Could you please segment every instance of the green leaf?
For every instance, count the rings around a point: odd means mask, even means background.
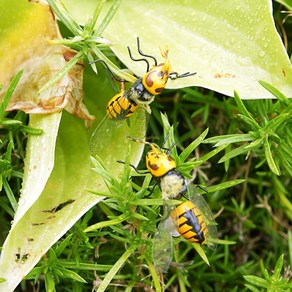
[[[278,129],[277,128],[285,123],[289,120],[291,120],[292,122],[292,118],[291,113],[283,113],[285,114],[280,114],[280,115],[274,118],[270,121],[269,122],[263,129],[264,132],[270,134],[268,133],[274,132]]]
[[[254,150],[258,148],[262,145],[263,141],[263,139],[261,138],[259,138],[255,140],[247,145],[245,145],[245,149],[249,151],[252,150]]]
[[[251,117],[239,114],[238,113],[238,117],[243,121],[249,126],[251,131],[253,131],[257,134],[261,132],[261,128],[259,124],[252,118]]]
[[[218,147],[201,157],[198,161],[195,162],[195,165],[198,166],[207,161],[212,157],[216,155],[221,151],[225,149],[228,146],[226,145],[222,145]]]
[[[289,11],[292,11],[292,1],[290,0],[275,0],[285,6]]]
[[[265,154],[269,167],[273,173],[274,172],[276,175],[280,175],[280,172],[272,156],[272,155],[268,138],[266,137],[265,136],[264,142],[264,146]]]
[[[22,125],[22,122],[18,120],[5,120],[1,121],[1,124],[5,127],[13,127]]]
[[[6,177],[3,176],[2,179],[3,187],[7,196],[8,199],[14,211],[15,212],[16,212],[18,205],[12,190],[11,189],[7,181]]]
[[[272,278],[274,281],[279,281],[281,277],[281,272],[283,267],[284,255],[285,254],[282,254],[277,261],[276,266],[275,264],[274,275],[273,274]]]
[[[184,162],[193,151],[201,144],[208,133],[208,129],[206,129],[203,133],[190,144],[188,145],[180,155],[179,157],[182,162]]]
[[[245,280],[254,285],[257,286],[264,288],[268,288],[269,287],[269,283],[266,280],[256,276],[250,275],[247,275],[243,276]]]
[[[181,73],[188,72],[198,72],[195,76],[167,82],[169,87],[173,88],[196,85],[214,90],[232,97],[235,89],[242,98],[273,98],[272,94],[268,92],[259,84],[257,80],[263,80],[272,84],[287,96],[292,96],[292,72],[291,63],[274,24],[272,13],[272,2],[268,0],[229,0],[222,3],[216,0],[206,1],[185,1],[183,5],[177,0],[168,1],[166,6],[165,1],[139,1],[129,0],[122,2],[117,13],[104,32],[104,36],[113,43],[112,49],[127,67],[138,76],[142,76],[145,72],[145,66],[139,62],[134,62],[129,58],[126,46],[130,46],[134,50],[136,46],[136,36],[140,37],[143,52],[154,56],[161,60],[159,48],[169,47],[169,57],[174,71]],[[79,8],[79,1],[75,1],[71,11],[80,23],[84,23],[90,12],[81,14]],[[274,57],[277,51],[277,58]]]
[[[264,277],[267,281],[270,281],[270,276],[267,270],[264,266],[263,260],[261,258],[260,263],[260,268],[262,273]]]
[[[89,34],[92,34],[94,32],[94,28],[102,10],[104,6],[107,1],[108,0],[102,0],[101,2],[100,0],[96,7],[94,11],[94,13],[92,18],[92,22],[89,21]],[[97,35],[99,35],[98,33]]]
[[[241,155],[249,151],[246,149],[246,145],[242,145],[242,146],[236,148],[225,154],[219,161],[219,163],[221,163],[231,159],[232,158],[237,157],[235,156]]]
[[[248,284],[245,284],[245,288],[246,287],[250,290],[254,292],[260,292],[260,290],[253,286]]]
[[[115,0],[104,19],[102,23],[98,28],[96,32],[97,37],[98,36],[101,35],[116,13],[120,5],[121,1],[122,0]]]
[[[289,263],[291,267],[292,265],[292,232],[290,229],[288,232],[288,241],[289,257]]]
[[[49,0],[47,1],[51,7],[54,11],[54,12],[62,22],[69,30],[76,35],[80,35],[82,32],[81,28],[62,5],[58,5],[59,4],[61,4],[61,2],[57,0]]]
[[[0,121],[2,124],[2,121],[4,117],[6,108],[7,108],[10,98],[16,87],[22,75],[23,71],[24,70],[22,70],[17,73],[16,74],[12,79],[8,87],[4,96],[3,100],[0,105]]]
[[[134,243],[130,246],[129,246],[122,256],[116,262],[111,269],[107,274],[100,285],[97,290],[97,292],[101,292],[106,291],[107,288],[113,278],[119,270],[124,264],[128,258],[128,257],[132,255],[136,249],[138,247],[136,243]]]
[[[204,140],[203,143],[211,143],[213,144],[218,143],[223,139],[228,139],[233,137],[234,135],[235,134],[230,134],[228,135],[214,136]]]
[[[104,71],[100,70],[98,78],[90,71],[84,81],[88,105],[94,111],[97,118],[90,130],[86,129],[82,120],[70,115],[66,112],[43,115],[30,115],[30,126],[44,130],[41,136],[30,135],[28,140],[22,191],[18,209],[13,222],[12,228],[3,246],[0,262],[0,275],[9,280],[0,284],[0,290],[7,291],[13,290],[21,280],[36,264],[47,250],[85,213],[100,201],[103,197],[90,193],[89,189],[101,192],[109,192],[102,178],[92,170],[89,148],[89,140],[95,128],[104,117],[107,102],[115,93],[111,79],[107,79]],[[130,141],[124,137],[129,134],[137,137],[145,135],[146,119],[138,115],[129,125],[125,123],[115,131],[116,136],[112,136],[108,143],[108,148],[100,153],[105,167],[114,177],[119,177],[124,170],[124,166],[116,162],[127,157]],[[136,143],[131,146],[131,164],[137,164],[141,154],[142,144]],[[15,254],[29,255],[26,260],[21,266],[15,260]],[[96,102],[98,96],[99,110],[96,109]]]
[[[213,193],[211,192],[216,192],[222,190],[233,187],[234,186],[242,183],[246,181],[243,179],[238,179],[236,180],[232,180],[222,183],[218,184],[214,186],[211,186],[207,188],[208,192]]]
[[[55,288],[55,283],[53,275],[49,272],[45,274],[45,285],[46,291],[48,291],[52,292],[56,291]]]
[[[221,136],[223,138],[213,146],[216,147],[226,144],[235,143],[237,143],[247,141],[253,141],[254,139],[254,137],[250,134],[234,134],[230,136],[232,137],[225,138]]]
[[[280,92],[282,91],[280,91],[275,87],[269,83],[261,80],[258,82],[266,89],[270,92],[280,101],[285,103],[286,105],[287,101],[287,97]]]
[[[75,272],[67,269],[60,269],[60,270],[65,277],[81,283],[87,283],[84,279]]]
[[[242,115],[247,117],[251,119],[253,119],[252,117],[246,108],[239,95],[236,90],[235,92],[234,90],[234,98],[237,105],[239,111]]]
[[[198,254],[205,263],[210,266],[209,260],[208,259],[202,247],[200,246],[202,245],[196,244],[191,245],[194,247]]]

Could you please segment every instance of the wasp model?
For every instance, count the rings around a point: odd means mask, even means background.
[[[157,59],[153,56],[143,53],[140,47],[140,42],[138,37],[137,40],[137,48],[141,58],[134,58],[129,47],[128,48],[128,52],[131,59],[136,62],[142,61],[146,63],[146,72],[143,77],[139,78],[126,90],[124,84],[125,80],[120,79],[111,72],[110,68],[106,65],[110,72],[116,80],[120,82],[121,91],[109,100],[106,109],[106,116],[99,124],[95,130],[91,138],[90,145],[91,153],[93,154],[97,153],[100,149],[107,145],[107,140],[109,140],[113,134],[113,127],[118,127],[119,123],[132,116],[135,111],[140,107],[146,110],[150,114],[151,110],[149,105],[153,102],[154,98],[163,91],[167,83],[168,79],[175,79],[188,77],[197,73],[188,73],[180,74],[172,71],[168,55],[168,49],[161,50],[161,54],[164,59],[164,63],[158,64]],[[152,59],[154,64],[152,68],[150,68],[150,64],[148,59]],[[109,137],[104,137],[104,133],[107,133]],[[117,123],[112,123],[113,120]],[[97,60],[93,62],[100,61],[101,60]]]

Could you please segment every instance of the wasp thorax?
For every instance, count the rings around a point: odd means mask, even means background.
[[[182,175],[175,169],[173,169],[166,174],[159,180],[159,184],[161,191],[163,199],[179,199],[187,190],[187,186],[186,181]]]

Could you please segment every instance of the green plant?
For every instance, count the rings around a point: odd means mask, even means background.
[[[152,238],[159,219],[159,207],[165,205],[165,201],[161,199],[161,193],[156,188],[154,191],[154,198],[145,199],[147,193],[152,192],[153,187],[150,187],[149,174],[146,174],[141,187],[131,184],[129,157],[125,160],[125,169],[122,177],[118,180],[111,175],[105,168],[101,159],[93,161],[95,172],[102,176],[106,183],[109,189],[109,193],[95,193],[109,198],[101,203],[109,208],[103,209],[110,221],[100,222],[85,229],[86,232],[93,231],[103,227],[109,226],[117,233],[116,235],[110,234],[117,240],[123,242],[128,246],[125,252],[122,256],[111,269],[100,284],[98,291],[105,291],[113,278],[121,267],[134,252],[139,252],[137,257],[141,262],[135,265],[142,266],[144,261],[149,268],[154,284],[156,291],[161,291],[162,289],[152,262],[153,260],[151,252]],[[204,131],[196,140],[194,140],[179,156],[175,147],[172,148],[172,158],[176,160],[177,168],[185,177],[189,177],[192,170],[205,162],[205,161],[218,153],[218,148],[212,151],[198,161],[194,159],[186,160],[188,157],[202,142],[208,131]],[[166,117],[162,115],[162,119],[164,127],[164,134],[168,136],[166,147],[174,144],[174,137],[173,128],[170,126]],[[243,182],[241,180],[234,180],[208,188],[208,191],[219,191],[236,185]],[[208,260],[201,247],[196,247],[197,252],[208,265]],[[222,240],[218,240],[218,243],[225,244],[232,244],[232,242]],[[138,176],[134,169],[133,177]],[[141,270],[139,276],[143,277],[143,271]]]
[[[292,284],[288,282],[288,279],[281,276],[281,272],[283,267],[284,259],[284,255],[281,255],[276,263],[274,270],[272,275],[269,275],[269,274],[266,268],[265,268],[262,259],[260,262],[260,268],[264,278],[258,277],[259,276],[248,275],[244,276],[244,279],[250,284],[245,284],[246,287],[255,292],[256,291],[262,291],[256,287],[258,287],[264,289],[266,290],[264,291],[290,291]]]
[[[43,39],[50,39],[49,45],[66,44],[77,51],[63,68],[54,69],[57,75],[47,83],[42,84],[40,95],[59,85],[58,80],[84,61],[85,65],[84,84],[86,105],[97,118],[93,127],[88,131],[80,120],[59,109],[54,113],[42,115],[30,114],[30,127],[42,129],[42,135],[28,135],[22,190],[19,177],[16,182],[8,178],[22,168],[22,160],[9,159],[15,152],[24,153],[23,143],[14,143],[14,152],[10,140],[17,141],[16,131],[7,131],[1,152],[6,178],[11,189],[11,205],[4,190],[1,194],[0,222],[4,222],[0,267],[0,286],[4,291],[12,290],[27,275],[18,289],[25,290],[24,285],[40,285],[40,289],[84,291],[94,289],[121,289],[126,291],[150,288],[186,291],[247,290],[243,275],[258,275],[258,262],[262,260],[264,266],[274,266],[276,258],[283,254],[287,261],[287,232],[291,228],[292,210],[289,188],[291,181],[291,102],[291,64],[272,20],[271,1],[228,1],[223,4],[216,1],[189,1],[183,6],[178,0],[169,1],[166,8],[165,1],[100,1],[96,8],[96,1],[81,2],[77,1],[49,1],[58,18],[64,39],[53,38],[45,34]],[[215,253],[207,253],[203,261],[191,245],[175,241],[174,264],[166,274],[159,278],[152,263],[150,247],[159,217],[160,206],[164,204],[157,187],[151,198],[145,198],[151,179],[150,175],[141,176],[131,170],[129,163],[137,164],[141,155],[141,146],[128,142],[121,152],[111,150],[127,135],[144,137],[146,129],[139,118],[121,126],[108,146],[111,155],[100,153],[101,160],[97,160],[93,173],[88,144],[92,132],[104,115],[106,103],[119,90],[103,65],[86,66],[88,62],[98,58],[103,59],[115,74],[131,82],[146,72],[142,63],[130,60],[126,47],[134,47],[138,35],[146,51],[160,58],[159,48],[169,46],[172,69],[179,72],[198,72],[194,77],[168,82],[169,88],[151,104],[152,115],[149,121],[147,140],[161,143],[165,121],[160,112],[165,111],[174,130],[173,137],[177,144],[172,153],[179,165],[179,170],[187,177],[194,168],[195,183],[208,188],[207,202],[215,215],[221,240]],[[38,4],[13,0],[6,5],[0,3],[3,16],[0,21],[5,30],[1,31],[1,50],[5,56],[0,63],[1,82],[11,78],[8,64],[14,64],[12,69],[24,67],[24,75],[27,71],[40,72],[34,67],[25,67],[25,63],[17,63],[16,55],[28,60],[24,46],[8,46],[11,40],[25,40],[26,33],[40,17],[31,17]],[[274,14],[275,22],[280,25],[285,45],[290,45],[291,18],[283,24],[282,7],[274,3],[276,9]],[[22,194],[17,211],[14,215],[15,201],[20,190]],[[289,281],[290,273],[284,273],[285,282]],[[115,163],[127,157],[125,165]],[[7,237],[11,219],[14,223]],[[82,81],[82,73],[75,78]],[[26,88],[21,87],[20,92],[25,93]],[[175,90],[184,86],[193,86],[183,89]],[[107,185],[103,183],[102,175],[107,181]],[[211,143],[219,143],[211,149]],[[142,161],[139,169],[145,168]],[[12,14],[15,25],[11,24]],[[26,116],[22,113],[15,118]],[[233,246],[225,243],[236,242]],[[25,25],[29,18],[30,26]],[[240,99],[257,99],[248,101]]]
[[[284,168],[286,172],[292,175],[292,161],[289,154],[292,146],[290,138],[292,136],[291,131],[291,125],[292,121],[291,114],[292,104],[290,100],[270,85],[264,82],[261,83],[274,94],[278,98],[278,102],[272,103],[269,99],[261,103],[250,103],[253,112],[257,114],[256,118],[252,117],[237,94],[235,92],[235,98],[239,111],[238,117],[249,129],[249,134],[236,134],[234,133],[229,135],[213,137],[205,141],[207,143],[216,143],[215,146],[228,145],[233,143],[250,142],[232,150],[228,147],[225,155],[221,158],[219,162],[225,162],[225,163],[235,156],[250,153],[251,151],[256,154],[258,149],[262,146],[264,151],[262,151],[265,155],[263,158],[259,157],[260,161],[257,165],[258,167],[267,162],[271,171],[277,175],[280,175],[280,167]],[[224,165],[228,168],[228,164]]]
[[[24,150],[20,139],[19,134],[23,134],[40,135],[43,131],[24,125],[26,121],[22,121],[22,116],[20,112],[13,118],[8,118],[6,111],[10,98],[16,87],[23,72],[19,71],[12,79],[4,95],[3,100],[0,105],[0,128],[4,129],[6,133],[0,136],[1,148],[0,171],[0,191],[3,187],[12,209],[10,207],[4,200],[1,205],[12,217],[18,206],[16,197],[8,182],[12,178],[18,179],[18,184],[22,177],[22,172],[14,168],[19,168],[18,164],[20,164],[24,156]],[[18,153],[12,153],[17,147]],[[15,148],[15,140],[18,145]],[[0,92],[2,88],[0,85]]]

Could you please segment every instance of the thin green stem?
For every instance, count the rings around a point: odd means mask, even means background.
[[[64,65],[53,78],[48,81],[39,91],[38,93],[40,93],[46,90],[50,87],[57,83],[60,79],[66,75],[77,63],[77,62],[81,60],[85,54],[83,51],[80,51]]]
[[[127,260],[137,248],[138,247],[137,243],[134,242],[119,259],[113,266],[110,271],[109,271],[105,277],[97,290],[97,292],[101,292],[105,291],[112,280],[113,278],[124,264]]]
[[[18,207],[18,205],[14,195],[10,187],[6,178],[7,177],[2,176],[3,186],[11,205],[15,213]]]
[[[120,223],[128,219],[129,217],[129,215],[123,214],[122,215],[116,218],[116,219],[100,222],[90,226],[85,229],[84,232],[88,232],[103,228],[108,226],[112,226]]]
[[[98,49],[93,45],[91,43],[89,46],[90,48],[97,58],[103,61],[108,65],[112,72],[114,74],[122,79],[127,81],[133,83],[136,81],[136,77],[130,74],[125,72],[120,69],[112,62]]]

